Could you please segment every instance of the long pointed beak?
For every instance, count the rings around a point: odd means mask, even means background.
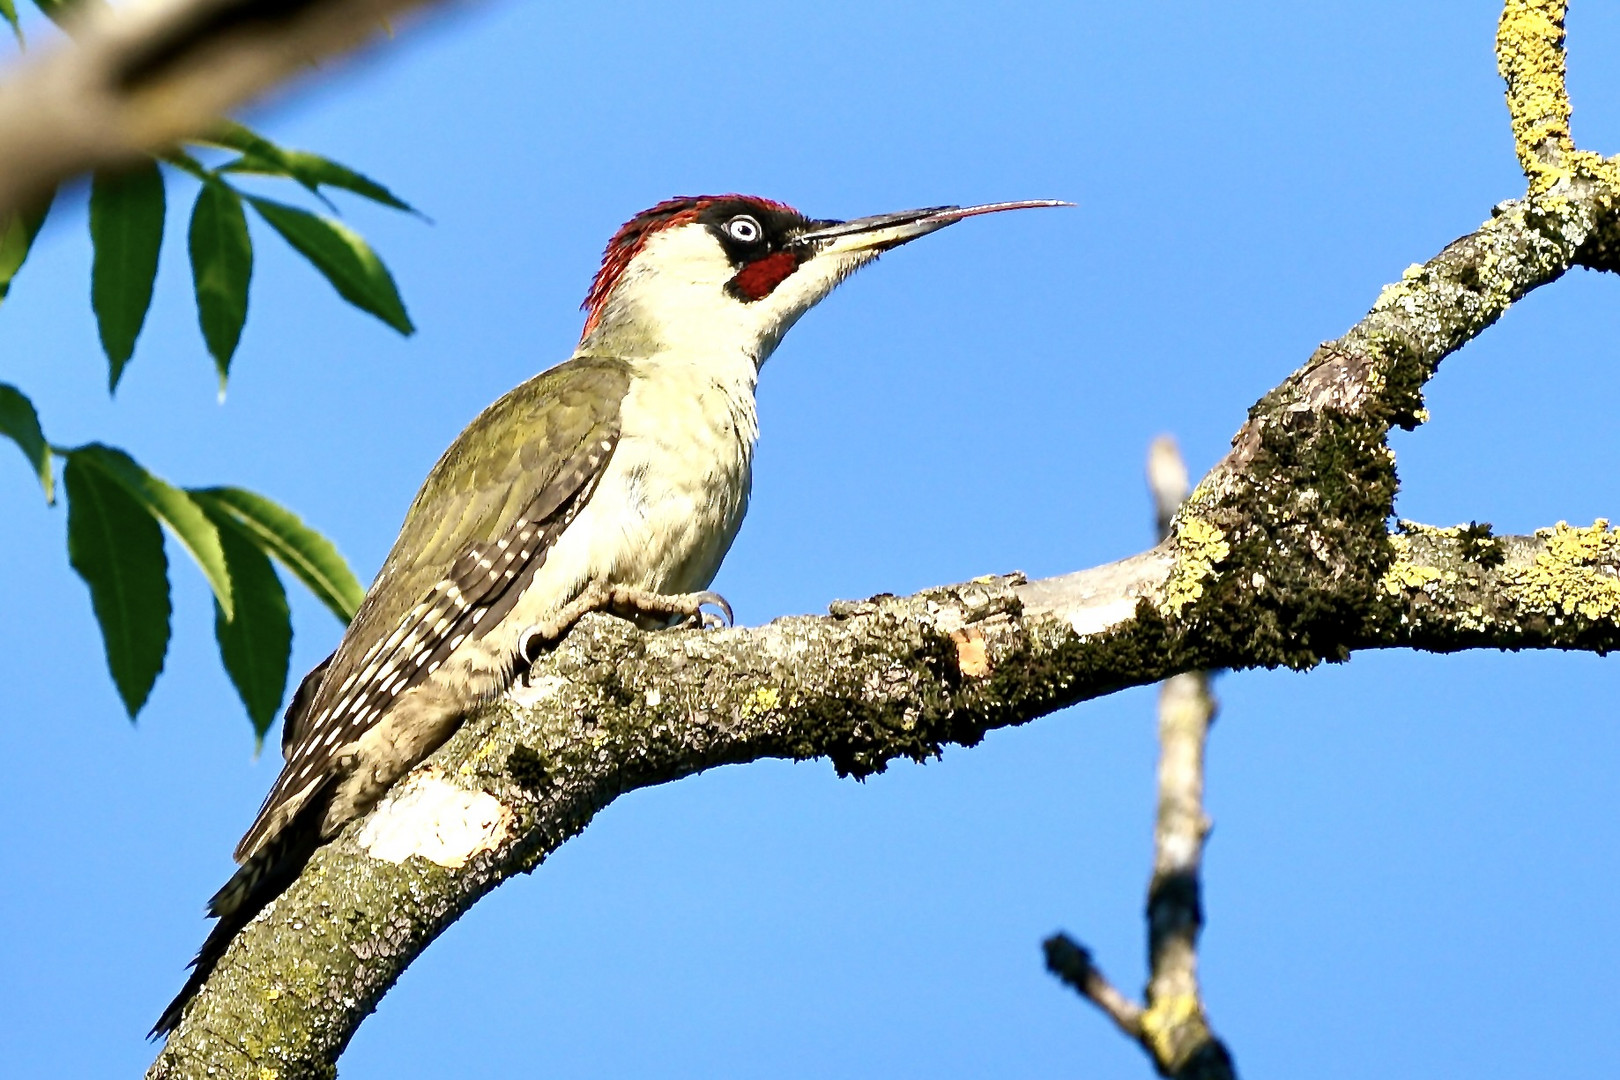
[[[873,250],[882,251],[890,249],[969,217],[1018,209],[1074,206],[1074,203],[1056,200],[1027,200],[986,204],[967,207],[953,206],[932,207],[842,221],[817,222],[815,227],[795,237],[794,244],[815,245],[817,255]]]

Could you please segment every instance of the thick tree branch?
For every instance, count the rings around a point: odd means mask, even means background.
[[[319,62],[357,48],[388,30],[388,21],[426,5],[427,0],[156,0],[114,7],[87,4],[69,23],[73,38],[11,67],[0,79],[0,219],[74,175],[164,149],[186,137],[203,134],[226,113]]]
[[[1310,665],[1367,647],[1612,649],[1620,632],[1620,549],[1607,527],[1559,528],[1529,537],[1493,538],[1482,528],[1388,530],[1397,483],[1387,432],[1423,423],[1422,387],[1446,357],[1491,325],[1514,301],[1578,265],[1607,267],[1617,250],[1615,166],[1569,144],[1562,79],[1562,3],[1509,0],[1498,40],[1516,138],[1531,181],[1528,197],[1498,205],[1490,220],[1383,290],[1369,314],[1254,406],[1227,456],[1196,488],[1162,545],[1120,563],[1036,583],[1003,576],[909,596],[835,605],[829,617],[793,617],[751,630],[648,634],[601,615],[587,618],[513,698],[483,711],[377,809],[316,855],[302,878],[238,937],[149,1074],[157,1078],[220,1075],[328,1076],[349,1038],[404,968],[453,920],[507,876],[533,868],[620,793],[721,765],[774,757],[828,757],[843,774],[869,775],[900,756],[919,760],[1085,699],[1203,668]]]
[[[987,732],[1123,687],[1151,682],[1191,665],[1192,651],[1156,612],[1167,560],[1157,551],[1097,571],[1019,587],[1016,578],[994,578],[906,597],[837,605],[829,617],[791,617],[748,630],[648,633],[606,616],[590,616],[509,700],[471,719],[462,732],[359,827],[316,855],[304,877],[238,938],[149,1075],[177,1077],[263,1066],[281,1077],[325,1076],[356,1028],[411,960],[460,914],[506,877],[532,869],[622,792],[687,776],[712,766],[766,758],[830,757],[842,772],[866,776],[898,757],[925,759],[951,743],[973,745]],[[1571,599],[1560,573],[1538,574],[1534,567],[1576,565],[1583,590],[1612,582],[1619,559],[1612,534],[1603,533],[1601,557],[1570,559],[1559,536],[1492,540],[1507,554],[1495,568],[1463,540],[1427,529],[1412,536],[1381,593],[1379,625],[1427,647],[1587,647],[1620,634],[1616,610],[1549,614]],[[1083,637],[1072,624],[1095,626],[1134,597],[1136,610]],[[1055,606],[1022,598],[1063,597]],[[1536,611],[1521,624],[1507,616]]]

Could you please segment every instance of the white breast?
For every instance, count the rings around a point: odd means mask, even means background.
[[[512,635],[550,615],[592,581],[606,581],[668,594],[704,589],[712,580],[741,523],[750,493],[752,449],[757,436],[753,362],[717,377],[715,364],[697,365],[662,359],[639,364],[621,412],[621,437],[608,468],[590,500],[549,553],[529,590],[506,622]]]
[[[622,584],[664,594],[697,591],[708,586],[740,525],[748,499],[752,450],[757,433],[752,362],[731,379],[716,379],[717,364],[705,369],[661,359],[639,365],[621,412],[621,436],[607,469],[586,506],[565,529],[513,610],[483,637],[468,637],[423,683],[401,694],[381,720],[354,745],[357,766],[339,789],[326,819],[333,829],[373,805],[390,784],[449,736],[467,703],[505,690],[526,629],[545,622],[592,581]]]

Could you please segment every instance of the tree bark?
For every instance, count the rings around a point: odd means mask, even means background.
[[[993,728],[1023,723],[1070,704],[1208,665],[1211,650],[1200,630],[1166,614],[1169,581],[1187,562],[1168,546],[1098,569],[1034,583],[1000,576],[912,595],[835,604],[830,615],[789,617],[755,629],[646,633],[608,616],[590,616],[508,698],[472,717],[444,749],[396,789],[373,814],[316,855],[301,879],[238,937],[149,1074],[155,1078],[242,1074],[249,1064],[280,1077],[328,1076],[349,1038],[408,964],[446,927],[506,877],[531,870],[621,793],[727,764],[770,758],[828,757],[844,775],[869,776],[900,756],[923,761],[949,744],[972,746]],[[1311,632],[1344,655],[1359,647],[1608,648],[1620,632],[1620,542],[1608,531],[1562,528],[1532,537],[1484,538],[1479,531],[1422,529],[1383,538],[1397,555],[1371,581],[1363,606],[1341,623],[1320,611]],[[1255,651],[1227,646],[1219,667],[1278,662],[1261,633],[1276,613],[1251,600],[1248,613],[1231,613],[1225,625],[1254,631]],[[1287,563],[1276,558],[1253,569],[1226,557],[1203,580],[1213,593],[1231,575],[1282,574]],[[1296,546],[1293,572],[1316,574],[1323,593],[1338,591],[1306,537]]]

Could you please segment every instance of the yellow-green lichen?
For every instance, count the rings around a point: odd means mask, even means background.
[[[1574,150],[1570,132],[1570,105],[1565,85],[1564,20],[1567,0],[1506,0],[1499,23],[1496,49],[1499,73],[1507,85],[1507,99],[1517,154],[1533,195],[1543,193],[1568,174],[1568,158]]]
[[[1409,590],[1421,590],[1441,580],[1443,575],[1440,571],[1430,567],[1417,565],[1403,560],[1397,560],[1390,567],[1381,580],[1382,588],[1392,596],[1399,596]]]
[[[1372,310],[1376,312],[1386,311],[1401,305],[1400,301],[1412,297],[1415,292],[1410,281],[1403,278],[1403,280],[1385,285],[1374,302]]]
[[[1141,1038],[1160,1066],[1175,1068],[1184,1064],[1198,1048],[1210,1040],[1211,1034],[1198,998],[1194,994],[1181,993],[1160,997],[1141,1015]]]
[[[742,712],[745,717],[754,717],[774,711],[780,706],[781,702],[779,691],[773,687],[761,687],[754,690],[742,703]]]
[[[1512,600],[1524,611],[1560,618],[1579,617],[1589,621],[1620,621],[1620,580],[1615,569],[1620,565],[1620,535],[1609,529],[1609,521],[1599,518],[1591,527],[1579,528],[1561,522],[1551,530],[1539,530],[1537,536],[1546,542],[1546,548],[1530,566],[1504,572]]]
[[[1620,172],[1615,161],[1575,147],[1570,127],[1571,109],[1566,84],[1565,19],[1568,0],[1506,0],[1499,23],[1496,47],[1499,72],[1507,85],[1506,94],[1516,152],[1532,196],[1543,195],[1574,174],[1583,174],[1610,185],[1620,183]],[[1541,210],[1557,210],[1565,200],[1548,200]]]
[[[1381,311],[1400,306],[1410,314],[1410,305],[1400,305],[1400,301],[1416,297],[1427,284],[1428,266],[1421,263],[1413,263],[1403,271],[1400,280],[1385,285],[1373,306],[1373,311]]]
[[[1401,520],[1398,531],[1389,537],[1394,558],[1380,579],[1380,590],[1397,598],[1419,591],[1433,598],[1458,602],[1457,587],[1478,585],[1482,571],[1499,565],[1502,560],[1500,541],[1491,535],[1489,526],[1476,523],[1447,527],[1439,527]],[[1424,538],[1426,548],[1436,545],[1446,554],[1445,561],[1450,562],[1453,552],[1461,557],[1456,567],[1427,565],[1413,559],[1413,538]],[[1482,609],[1475,605],[1459,615],[1465,625],[1482,617]]]
[[[492,755],[499,747],[499,741],[491,737],[479,745],[458,768],[458,774],[464,777],[471,777],[481,763]]]
[[[1420,590],[1440,580],[1442,574],[1434,568],[1415,564],[1411,560],[1411,545],[1406,535],[1396,534],[1389,538],[1395,557],[1379,582],[1382,590],[1392,596],[1398,597],[1410,590]],[[1410,524],[1402,521],[1403,528],[1407,528]]]
[[[1162,611],[1174,618],[1204,594],[1204,582],[1213,574],[1215,566],[1228,558],[1231,550],[1223,531],[1198,517],[1186,517],[1179,522],[1175,531],[1177,558],[1165,586]]]

